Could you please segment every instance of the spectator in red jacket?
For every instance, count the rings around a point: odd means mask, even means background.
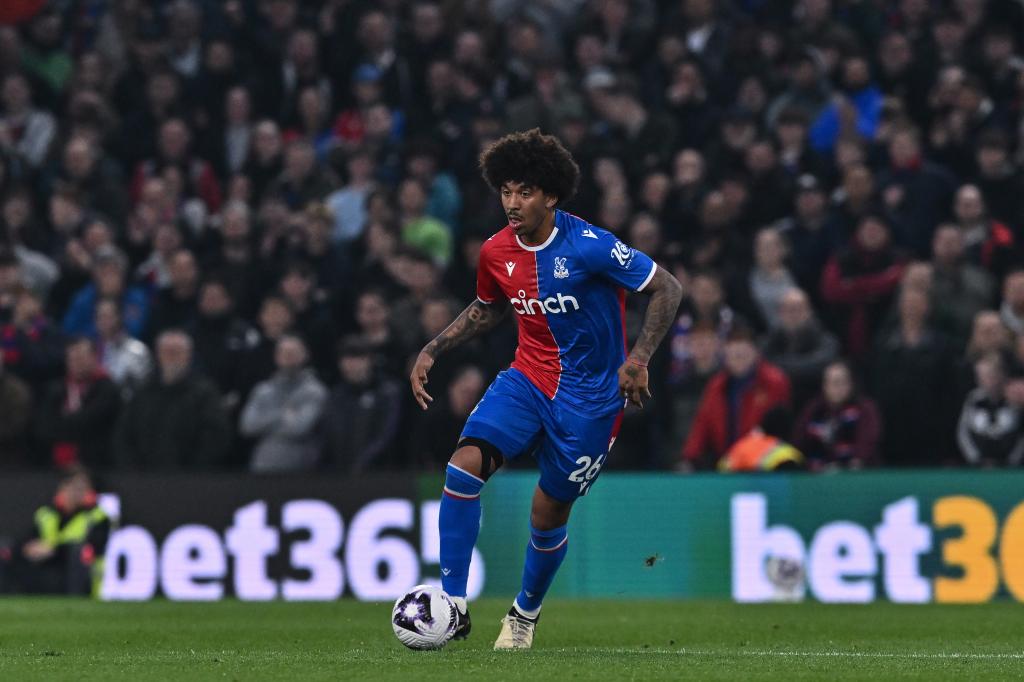
[[[868,216],[860,221],[850,247],[829,259],[822,276],[821,288],[822,300],[837,307],[838,325],[842,330],[841,340],[848,354],[854,358],[860,358],[868,348],[890,305],[893,294],[902,276],[905,265],[904,257],[893,249],[888,225],[880,217]]]
[[[734,325],[727,338],[724,350],[724,368],[711,379],[703,394],[694,422],[682,452],[683,468],[714,466],[719,458],[742,436],[758,425],[766,412],[774,407],[787,404],[790,399],[790,384],[783,371],[760,357],[752,331],[742,323]]]

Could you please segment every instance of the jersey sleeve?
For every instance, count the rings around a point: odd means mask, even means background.
[[[620,286],[632,291],[641,292],[653,279],[657,266],[648,255],[625,244],[612,233],[592,227],[589,232],[596,237],[585,237],[579,240],[581,251],[591,272],[602,276]]]
[[[491,266],[493,255],[486,241],[484,246],[481,250],[477,270],[477,299],[486,304],[491,304],[497,301],[501,297],[501,292],[494,275],[494,270]]]

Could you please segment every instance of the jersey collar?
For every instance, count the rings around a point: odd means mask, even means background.
[[[526,244],[520,239],[518,235],[514,235],[516,241],[520,247],[528,251],[534,252],[542,250],[551,244],[556,237],[559,231],[558,225],[559,213],[560,212],[556,211],[555,218],[555,224],[548,238],[542,243],[538,245],[532,246]]]

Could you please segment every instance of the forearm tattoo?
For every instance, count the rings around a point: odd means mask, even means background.
[[[676,279],[660,267],[646,290],[651,292],[651,298],[647,307],[641,332],[630,353],[632,359],[646,364],[660,343],[675,319],[682,293],[682,288]]]
[[[470,339],[495,327],[505,315],[507,307],[499,304],[485,304],[477,300],[471,303],[444,331],[424,347],[423,351],[435,359],[440,355],[450,349],[457,346]]]

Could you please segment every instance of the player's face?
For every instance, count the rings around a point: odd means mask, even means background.
[[[500,192],[503,208],[509,220],[509,224],[519,237],[523,238],[527,241],[535,241],[530,238],[538,234],[542,226],[549,217],[557,201],[556,197],[546,194],[538,188],[520,183],[508,182],[502,185]]]

